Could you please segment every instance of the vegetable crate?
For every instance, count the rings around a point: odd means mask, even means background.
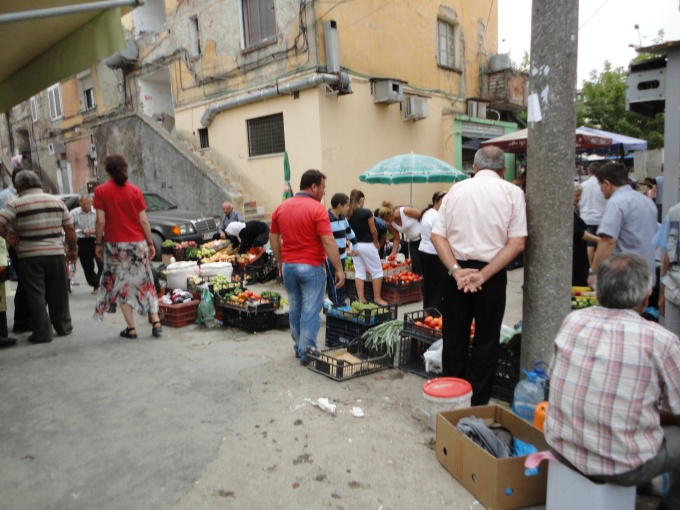
[[[233,275],[239,276],[242,280],[246,280],[252,282],[265,283],[276,278],[278,274],[278,267],[274,258],[269,253],[264,253],[262,257],[255,262],[244,267],[234,268]]]
[[[289,319],[289,315],[288,311],[283,313],[275,313],[274,318],[274,329],[289,329],[290,325]]]
[[[434,338],[427,339],[412,337],[410,334],[402,333],[399,344],[398,357],[398,366],[400,370],[407,372],[413,373],[422,377],[428,378],[439,377],[441,374],[428,373],[425,369],[425,365],[423,355],[436,339]]]
[[[389,303],[398,305],[402,305],[410,303],[417,302],[422,300],[422,282],[418,282],[406,286],[402,285],[390,287],[383,282],[381,293],[382,298]],[[355,280],[346,280],[345,287],[347,297],[351,300],[358,300],[358,294],[356,288]],[[366,283],[364,289],[365,298],[369,301],[374,301],[374,295],[371,281]]]
[[[494,383],[492,390],[492,398],[505,402],[512,403],[514,394],[514,390],[520,379],[520,367],[521,345],[519,341],[514,345],[500,345],[498,352],[498,361]]]
[[[187,278],[187,290],[201,293],[205,284],[208,284],[209,291],[214,294],[215,290],[214,286],[210,281],[216,276],[193,276]],[[230,291],[238,288],[242,288],[242,282],[228,282],[219,284],[217,291],[226,290]]]
[[[392,366],[392,360],[385,350],[373,350],[366,348],[360,335],[351,341],[345,346],[322,351],[308,350],[307,355],[308,363],[307,368],[336,381],[343,381],[382,370]]]
[[[422,325],[415,324],[418,322],[423,322],[425,318],[429,316],[434,317],[441,317],[441,313],[435,308],[428,308],[426,309],[404,314],[404,321],[403,332],[411,337],[432,342],[438,339],[442,338],[442,331]]]
[[[355,313],[347,311],[342,311],[341,314],[348,314],[348,316],[342,317],[337,316],[334,307],[326,314],[326,337],[325,344],[329,347],[334,347],[340,345],[346,345],[356,337],[361,335],[369,329],[385,322],[396,319],[398,309],[397,305],[389,305],[384,307],[379,307],[373,310],[365,310],[360,313]],[[376,311],[376,315],[371,315],[371,311]]]
[[[375,308],[369,308],[359,311],[344,306],[336,306],[332,307],[327,311],[327,315],[353,322],[365,325],[376,325],[388,321],[396,319],[397,316],[398,306],[393,304],[389,304],[385,306],[378,306]]]
[[[271,330],[274,326],[275,314],[274,310],[260,310],[258,309],[252,310],[236,308],[229,306],[221,306],[224,325],[232,326],[243,330],[249,333],[261,332]]]
[[[159,315],[161,324],[166,326],[178,328],[193,324],[195,323],[197,316],[197,311],[200,300],[192,300],[184,303],[170,305],[164,304],[159,302]]]

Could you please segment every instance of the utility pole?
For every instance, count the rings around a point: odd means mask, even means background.
[[[537,360],[550,361],[553,351],[553,341],[564,318],[570,311],[570,298],[573,234],[573,204],[575,165],[576,91],[578,38],[578,0],[533,0],[529,101],[529,116],[527,182],[526,196],[527,200],[528,236],[525,258],[522,354],[522,367],[529,367]]]

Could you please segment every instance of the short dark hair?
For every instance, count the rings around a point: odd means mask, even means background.
[[[602,166],[602,162],[598,161],[594,161],[589,164],[588,168],[589,174],[594,175],[598,169]]]
[[[643,303],[646,296],[652,289],[652,276],[647,260],[640,255],[631,253],[620,253],[609,257],[602,262],[597,272],[597,279],[596,292],[599,303],[604,307],[618,309],[635,309]]]
[[[603,165],[598,169],[596,171],[595,175],[599,183],[607,181],[614,186],[620,187],[628,184],[628,170],[622,163],[610,162]]]
[[[344,205],[348,203],[349,202],[349,198],[346,194],[342,193],[335,193],[331,199],[331,204],[332,208],[336,208],[340,205]]]
[[[314,169],[309,169],[303,173],[300,182],[300,190],[305,190],[310,188],[314,185],[320,186],[322,182],[326,177],[321,171]]]

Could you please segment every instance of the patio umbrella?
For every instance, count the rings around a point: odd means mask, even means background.
[[[412,205],[412,183],[434,183],[443,182],[450,183],[466,179],[467,175],[449,164],[436,158],[418,154],[411,153],[392,157],[380,162],[359,176],[361,181],[371,184],[398,184],[407,183],[411,184],[410,201]]]
[[[282,200],[283,201],[293,196],[292,188],[290,182],[290,167],[289,160],[287,152],[284,152],[284,188]]]
[[[643,150],[647,150],[647,141],[645,140],[615,133],[591,128],[584,126],[582,126],[577,129],[590,133],[594,135],[612,139],[612,142],[608,148],[608,150],[614,152],[614,151],[618,152],[622,151],[626,154],[632,151]]]
[[[527,153],[527,147],[528,129],[525,128],[502,136],[481,142],[479,146],[483,147],[492,145],[498,147],[504,151],[510,153]],[[575,132],[575,144],[576,150],[583,150],[608,147],[612,144],[612,139],[588,132],[579,128]]]

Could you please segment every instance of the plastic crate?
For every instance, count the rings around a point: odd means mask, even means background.
[[[355,280],[351,279],[345,279],[345,289],[347,297],[352,301],[358,301],[358,296],[356,288]],[[367,283],[364,290],[365,298],[369,301],[373,301],[374,297],[373,291],[371,283]]]
[[[520,379],[520,371],[521,343],[518,341],[512,345],[503,345],[499,346],[498,355],[498,361],[494,383],[492,390],[492,398],[508,403],[512,403],[515,388]]]
[[[423,297],[423,289],[422,282],[417,282],[419,283],[406,286],[393,287],[383,284],[381,291],[382,298],[389,303],[400,305],[422,301]]]
[[[274,325],[274,318],[275,312],[272,310],[251,310],[236,308],[229,306],[222,306],[222,315],[224,325],[236,327],[250,333],[267,331],[273,329]]]
[[[404,314],[404,321],[403,332],[413,337],[425,340],[432,342],[438,339],[442,338],[442,331],[424,326],[415,325],[416,320],[422,322],[426,316],[441,317],[441,313],[435,308],[428,308],[421,310]]]
[[[369,326],[374,326],[391,320],[395,320],[397,316],[398,306],[394,304],[390,304],[385,306],[379,306],[374,309],[368,309],[358,312],[346,306],[334,306],[327,310],[327,316],[342,319],[347,321]]]
[[[275,313],[274,318],[274,329],[290,329],[289,315],[288,311],[283,313]]]
[[[335,317],[326,315],[326,332],[325,345],[329,347],[346,346],[355,338],[362,335],[364,332],[379,324],[366,325],[348,321]]]
[[[392,366],[392,360],[385,350],[370,350],[366,348],[360,335],[344,346],[322,351],[308,350],[307,355],[308,362],[307,368],[336,381],[342,381],[383,370]],[[354,359],[341,359],[349,354]]]
[[[241,281],[265,283],[274,279],[278,276],[278,267],[274,258],[265,252],[263,257],[258,260],[263,262],[255,264],[250,264],[244,267],[237,267],[232,274],[232,281],[234,280],[234,276],[238,276]]]
[[[427,340],[413,337],[407,334],[402,333],[399,344],[397,365],[400,370],[415,374],[427,378],[431,378],[441,376],[441,374],[428,373],[425,369],[425,365],[423,357],[424,353],[436,339]]]
[[[159,302],[159,315],[161,324],[166,326],[178,328],[193,324],[196,320],[198,306],[200,302],[199,300],[192,300],[184,303],[170,305],[164,304]]]
[[[215,276],[193,276],[187,278],[187,290],[201,293],[206,283],[210,292],[214,294],[216,290],[211,282]],[[228,282],[219,285],[217,290],[231,290],[242,287],[242,282]]]
[[[241,261],[239,256],[237,260],[238,267],[245,268],[251,265],[260,265],[265,263],[260,261],[269,255],[266,251],[264,247],[254,247],[249,250],[248,255],[256,255],[253,259]]]

